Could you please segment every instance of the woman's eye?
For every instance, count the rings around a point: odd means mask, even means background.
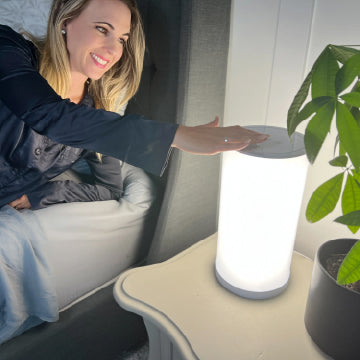
[[[100,32],[104,34],[108,33],[107,32],[107,29],[103,28],[105,27],[100,26],[96,26],[96,29]]]
[[[120,44],[124,47],[126,43],[124,39],[120,38],[119,40]]]

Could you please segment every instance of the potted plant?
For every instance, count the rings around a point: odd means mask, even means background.
[[[308,119],[304,136],[305,150],[310,163],[314,163],[325,139],[330,131],[333,119],[336,123],[336,139],[334,143],[334,157],[328,161],[330,165],[339,169],[339,173],[321,185],[313,192],[306,210],[306,218],[311,222],[318,221],[331,213],[341,198],[342,215],[334,220],[347,226],[353,234],[360,228],[360,83],[359,79],[360,69],[360,51],[349,47],[328,45],[316,60],[310,72],[305,79],[288,110],[287,128],[290,136],[299,124]],[[335,359],[353,359],[360,358],[360,354],[357,344],[357,339],[360,329],[360,293],[358,292],[360,276],[360,242],[355,239],[339,239],[325,242],[317,251],[305,314],[305,323],[308,333],[320,348]]]

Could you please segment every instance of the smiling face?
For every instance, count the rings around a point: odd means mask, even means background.
[[[81,81],[85,82],[89,78],[94,80],[98,79],[117,62],[119,61],[122,55],[124,47],[129,36],[131,23],[131,13],[128,7],[124,3],[119,0],[91,0],[79,16],[67,22],[65,26],[66,34],[66,41],[70,64],[70,72],[73,80]]]

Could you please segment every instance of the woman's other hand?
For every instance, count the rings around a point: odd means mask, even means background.
[[[28,199],[27,195],[23,194],[19,199],[15,200],[8,204],[9,205],[15,209],[18,210],[26,209],[30,209],[31,207],[31,205]]]
[[[269,136],[239,126],[219,127],[219,119],[217,116],[215,120],[207,124],[193,127],[179,126],[174,138],[172,146],[184,151],[195,154],[206,155],[211,155],[226,151],[235,150],[241,150],[249,145],[263,142],[267,140]]]

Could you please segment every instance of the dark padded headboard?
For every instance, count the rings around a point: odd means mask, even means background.
[[[144,71],[140,90],[129,105],[127,111],[139,113],[149,118],[183,125],[196,126],[213,120],[215,115],[224,116],[225,91],[230,24],[231,0],[138,0],[138,5],[143,16],[147,47]],[[148,262],[152,263],[164,260],[209,235],[217,231],[220,156],[207,157],[185,154],[176,150],[173,154],[167,170],[166,190],[154,238],[151,244]]]
[[[180,56],[179,51],[181,4],[181,0],[138,0],[138,4],[143,20],[144,29],[146,38],[146,49],[143,73],[139,91],[130,102],[127,109],[127,113],[137,113],[154,120],[176,123],[176,108],[178,92],[179,64],[178,66]]]
[[[175,122],[181,125],[196,126],[213,120],[216,114],[223,118],[224,110],[231,9],[231,0],[147,0],[149,19],[147,25],[149,54],[151,61],[149,96],[150,102],[148,106],[151,114],[160,120]],[[165,194],[154,238],[152,242],[148,258],[149,263],[162,261],[215,232],[217,230],[220,156],[197,156],[174,150],[168,170],[168,176]]]

